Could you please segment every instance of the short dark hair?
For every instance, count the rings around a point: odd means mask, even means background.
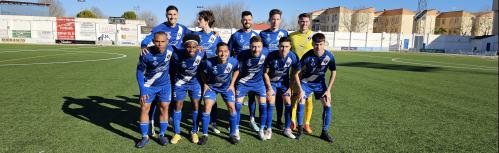
[[[228,44],[224,42],[219,42],[216,46],[217,49],[216,50],[217,52],[219,48],[223,46],[227,46],[228,48]]]
[[[212,11],[208,10],[203,10],[198,13],[198,18],[201,18],[208,22],[208,24],[211,28],[212,26],[215,22],[215,18]]]
[[[184,42],[187,42],[185,41],[193,40],[197,42],[198,45],[200,42],[200,37],[198,35],[194,34],[186,34],[183,38],[183,40],[182,38],[183,44],[184,46],[188,44]]]
[[[274,15],[279,14],[277,15],[282,16],[282,11],[278,9],[272,9],[269,13],[269,19]]]
[[[313,35],[312,38],[313,42],[316,43],[321,42],[325,42],[325,35],[322,33],[317,33]]]
[[[291,44],[291,39],[288,37],[283,37],[279,39],[279,44],[283,43],[284,42],[290,42]]]
[[[298,17],[299,19],[304,18],[311,18],[310,14],[306,13],[301,13]]]
[[[166,13],[167,12],[171,10],[174,10],[178,12],[178,11],[177,7],[173,5],[169,5],[166,9]]]
[[[157,31],[159,32],[154,33],[154,37],[156,37],[158,35],[163,35],[167,37],[168,39],[168,34],[166,32],[162,31]]]
[[[261,37],[257,36],[253,36],[250,40],[250,44],[256,42],[263,42]]]
[[[242,18],[245,16],[249,16],[247,15],[252,16],[252,13],[249,11],[243,11],[241,17]]]

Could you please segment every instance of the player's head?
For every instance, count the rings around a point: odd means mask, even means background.
[[[215,22],[215,18],[212,11],[208,10],[202,10],[204,11],[200,11],[198,14],[197,22],[199,27],[203,28],[204,27],[210,27],[210,29]]]
[[[172,5],[171,5],[166,8],[166,16],[167,20],[170,24],[175,25],[177,23],[178,19],[178,10],[176,6]]]
[[[279,49],[280,53],[282,53],[286,54],[290,51],[291,47],[291,39],[288,37],[282,37],[281,39],[280,37],[279,44]]]
[[[272,9],[269,13],[269,18],[268,20],[271,25],[272,30],[273,29],[277,29],[279,28],[281,23],[281,19],[282,11],[278,9]]]
[[[325,47],[325,45],[326,39],[324,34],[322,33],[317,33],[312,36],[312,44],[314,48],[314,51],[324,51]]]
[[[253,36],[250,40],[250,48],[253,54],[254,55],[258,55],[258,57],[261,51],[263,46],[263,42],[261,38],[262,37],[257,36]]]
[[[230,55],[230,52],[228,48],[228,44],[224,42],[219,42],[216,46],[217,50],[216,48],[216,53],[220,60],[222,61],[226,61]]]
[[[183,37],[183,42],[184,48],[185,48],[187,52],[191,57],[195,55],[198,49],[198,45],[200,41],[200,37],[198,35],[192,34],[188,34]]]
[[[157,32],[154,34],[153,43],[157,49],[161,50],[159,51],[163,51],[165,50],[168,43],[168,34],[162,31],[158,32]]]
[[[253,22],[252,18],[253,20],[252,13],[249,11],[243,11],[241,17],[241,22],[243,26],[243,29],[250,29],[253,23]]]
[[[299,15],[298,18],[298,23],[300,30],[300,31],[304,31],[309,29],[310,23],[310,14],[306,13],[303,13]]]

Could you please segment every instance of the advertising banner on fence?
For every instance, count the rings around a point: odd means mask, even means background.
[[[29,30],[12,30],[12,38],[31,38],[31,31]]]
[[[70,18],[58,17],[57,20],[57,39],[62,40],[74,40],[75,38],[75,20],[74,18]]]
[[[95,23],[89,22],[81,22],[76,24],[79,25],[75,27],[77,27],[77,32],[76,39],[79,40],[96,40],[96,30]]]

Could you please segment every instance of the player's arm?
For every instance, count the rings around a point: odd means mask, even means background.
[[[336,76],[336,66],[334,58],[334,56],[331,61],[328,64],[328,66],[330,70],[331,71],[328,85],[327,84],[327,89],[323,96],[324,98],[325,96],[327,100],[328,99],[332,96],[330,96],[330,92],[334,84],[334,83]]]
[[[267,90],[267,95],[270,96],[276,95],[275,94],[275,90],[274,92],[270,82],[270,78],[268,74],[269,70],[269,68],[268,67],[264,69],[264,80]]]
[[[137,66],[136,75],[136,77],[138,84],[140,92],[140,99],[139,99],[141,104],[145,104],[146,100],[147,98],[148,100],[148,96],[145,91],[146,91],[146,89],[144,85],[145,82],[144,81],[145,79],[144,74],[146,66],[142,55],[140,58],[139,56],[139,62]]]

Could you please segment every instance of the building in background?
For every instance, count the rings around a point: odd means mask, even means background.
[[[386,10],[379,12],[374,13],[374,27],[373,32],[376,33],[384,33],[382,32],[391,33],[396,33],[409,34],[413,33],[413,24],[415,12],[405,9],[401,8],[403,9],[387,10]]]
[[[425,10],[419,15],[421,16],[416,16],[414,22],[414,31],[412,31],[416,34],[425,34],[423,35],[430,34],[434,34],[435,32],[435,27],[436,17],[437,17],[439,12],[437,10],[433,9],[429,10]]]
[[[49,10],[49,4],[39,3],[28,2],[8,1],[0,1],[0,15],[16,15],[37,16],[48,16],[50,15]]]
[[[472,30],[472,35],[475,36],[492,35],[493,21],[494,13],[491,11],[487,11],[489,12],[482,12],[474,13],[473,25]]]
[[[498,0],[493,0],[493,7],[494,17],[493,21],[494,19],[493,24],[493,35],[497,35],[499,34],[498,31],[499,26],[498,23],[499,25],[498,21],[499,23],[498,16],[499,12],[499,8],[498,4],[499,6]]]
[[[464,11],[453,11],[451,12],[443,12],[438,15],[436,19],[436,23],[435,26],[437,30],[442,31],[437,34],[454,35],[461,35],[468,36],[472,34],[473,21],[474,15],[468,12]]]
[[[360,32],[364,33],[373,31],[373,26],[372,22],[374,17],[374,8],[368,8],[364,9],[352,10],[340,6],[340,7],[329,8],[324,10],[315,11],[311,13],[313,22],[312,29],[315,31],[341,32]]]

